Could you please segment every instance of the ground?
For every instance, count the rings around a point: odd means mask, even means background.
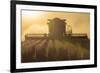
[[[77,37],[79,38],[72,37],[70,38],[66,37],[68,38],[58,39],[44,38],[40,37],[42,38],[36,38],[28,39],[22,42],[21,55],[21,62],[36,62],[51,61],[56,61],[71,60],[85,60],[90,58],[90,46],[89,48],[90,44],[89,46],[90,43],[88,38],[81,38]]]

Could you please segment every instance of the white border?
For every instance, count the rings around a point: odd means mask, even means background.
[[[32,68],[47,67],[62,66],[66,66],[79,65],[94,64],[94,10],[92,9],[76,8],[63,7],[59,7],[45,6],[38,6],[32,5],[34,6],[28,5],[16,5],[16,68],[19,69],[28,68]],[[50,62],[43,62],[29,63],[21,63],[21,41],[20,43],[21,39],[21,31],[20,33],[21,29],[21,17],[20,19],[21,15],[20,17],[21,13],[20,14],[21,10],[21,9],[25,9],[38,10],[45,10],[49,11],[47,10],[52,11],[60,11],[75,12],[83,12],[90,13],[90,32],[93,32],[91,33],[90,34],[90,41],[91,39],[90,44],[90,49],[91,47],[90,54],[90,60],[86,60],[74,61],[64,61]]]

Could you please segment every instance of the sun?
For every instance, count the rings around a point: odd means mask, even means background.
[[[40,11],[22,11],[22,13],[24,16],[31,17],[35,17],[35,18],[40,16],[44,13]]]

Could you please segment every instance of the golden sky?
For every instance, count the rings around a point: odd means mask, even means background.
[[[48,24],[48,19],[52,19],[56,17],[63,19],[66,19],[66,23],[72,27],[72,33],[86,33],[88,36],[89,38],[90,34],[90,14],[88,13],[82,13],[68,12],[59,12],[45,11],[27,11],[29,10],[25,11],[26,10],[22,11],[22,40],[24,40],[25,33],[26,34],[41,34],[48,33],[46,34],[50,33],[48,31],[48,26],[47,22]]]

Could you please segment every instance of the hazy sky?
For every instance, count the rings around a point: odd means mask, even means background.
[[[49,33],[48,30],[48,26],[47,22],[48,24],[48,19],[52,19],[56,17],[63,19],[66,19],[66,23],[68,23],[65,25],[70,25],[72,28],[72,33],[87,33],[88,37],[90,36],[90,14],[88,13],[82,13],[68,12],[59,12],[45,11],[24,11],[26,10],[22,11],[22,40],[24,40],[25,33],[26,34],[38,34]]]

